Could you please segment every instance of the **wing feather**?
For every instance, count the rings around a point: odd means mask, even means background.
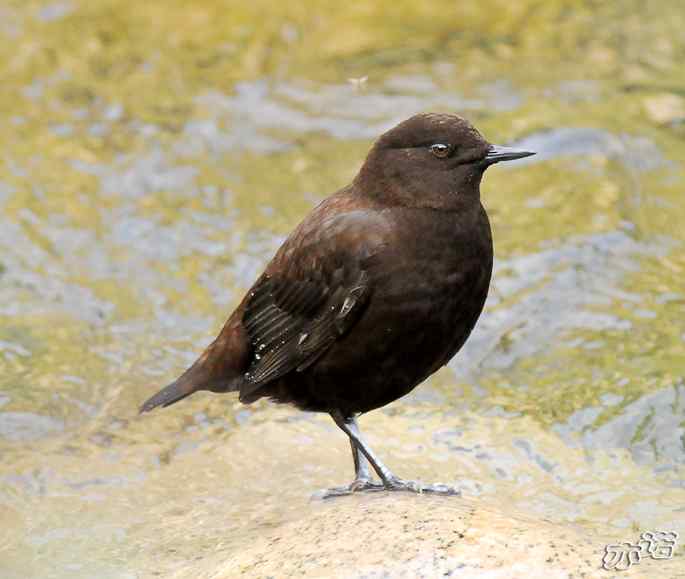
[[[313,364],[326,350],[350,328],[357,319],[368,299],[369,293],[368,275],[363,270],[345,284],[345,273],[340,267],[329,277],[329,283],[335,283],[337,287],[325,283],[321,280],[295,280],[282,276],[265,276],[253,291],[244,311],[243,322],[253,348],[253,360],[245,376],[246,383],[241,388],[241,399],[248,397],[260,388],[292,371],[302,371]]]

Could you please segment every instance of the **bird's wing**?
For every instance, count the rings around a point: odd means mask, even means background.
[[[246,375],[251,391],[294,370],[302,371],[317,359],[333,342],[350,328],[366,303],[369,287],[366,273],[361,271],[359,277],[351,284],[332,287],[310,280],[294,280],[281,277],[264,277],[252,292],[246,307],[243,322],[254,351],[252,363]]]
[[[240,400],[246,400],[264,385],[292,372],[301,372],[315,362],[333,343],[347,332],[359,318],[370,298],[371,286],[368,268],[372,266],[381,243],[378,238],[378,229],[369,231],[369,216],[346,214],[312,231],[304,231],[288,240],[279,253],[283,260],[276,256],[274,263],[251,290],[246,301],[242,322],[252,347],[251,361],[240,390]],[[279,268],[279,263],[288,265]]]

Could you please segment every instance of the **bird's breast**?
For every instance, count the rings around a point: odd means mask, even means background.
[[[375,264],[370,273],[377,296],[384,304],[407,307],[439,308],[458,303],[471,294],[482,292],[489,284],[493,258],[490,228],[485,211],[479,206],[473,215],[429,210],[408,211],[399,217],[396,237]]]

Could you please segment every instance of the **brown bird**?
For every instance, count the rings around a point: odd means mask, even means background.
[[[240,401],[248,404],[263,397],[311,411],[327,412],[351,440],[356,479],[348,486],[329,490],[327,497],[365,490],[397,490],[457,494],[455,489],[442,485],[427,485],[397,478],[376,456],[361,435],[355,417],[399,399],[448,362],[467,340],[484,306],[492,273],[493,251],[489,220],[480,201],[480,181],[485,170],[494,163],[526,157],[534,153],[490,145],[468,121],[456,115],[419,113],[388,131],[375,142],[354,182],[321,202],[288,237],[209,347],[186,372],[143,404],[141,412],[175,403],[197,391],[238,392]],[[381,479],[380,484],[372,480],[369,463]]]

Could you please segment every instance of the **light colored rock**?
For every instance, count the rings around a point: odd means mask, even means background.
[[[670,93],[663,93],[647,97],[643,102],[644,106],[648,116],[655,122],[662,124],[685,118],[685,99],[678,95]]]
[[[600,569],[606,539],[575,525],[562,525],[530,518],[523,514],[498,511],[482,500],[383,493],[376,495],[359,495],[321,502],[301,519],[287,523],[266,533],[249,547],[233,555],[209,578],[220,579],[237,577],[272,578],[296,577],[309,578],[431,578],[435,577],[532,578],[610,577],[615,575]],[[621,577],[677,577],[674,561],[643,560],[640,565],[619,573]]]

